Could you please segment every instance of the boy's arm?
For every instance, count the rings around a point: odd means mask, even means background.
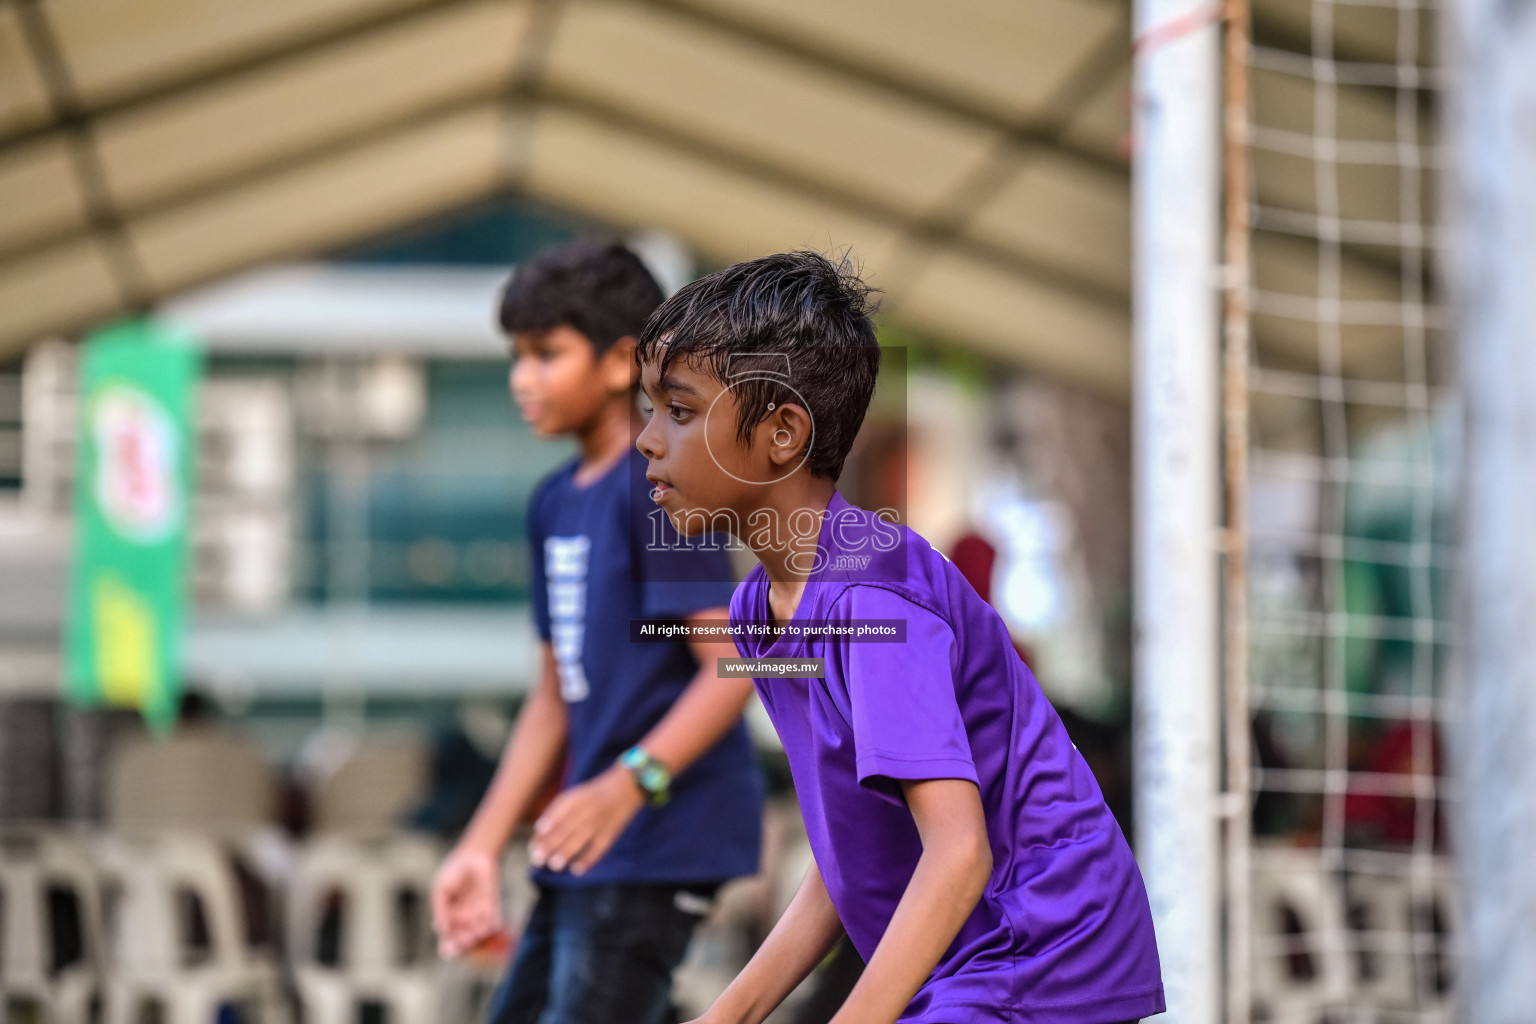
[[[561,762],[567,733],[566,707],[560,695],[552,645],[547,640],[541,644],[541,668],[538,682],[522,707],[491,784],[465,832],[438,871],[432,886],[432,913],[441,956],[452,957],[472,947],[492,933],[500,924],[498,864],[501,851],[517,823],[525,816]]]
[[[843,927],[827,892],[818,867],[813,860],[785,911],[749,962],[696,1024],[760,1024],[810,973],[843,934]]]
[[[535,824],[530,853],[534,863],[582,875],[605,854],[644,803],[644,796],[626,768],[616,765],[559,795]],[[739,718],[754,688],[750,678],[718,678],[716,658],[739,656],[733,641],[689,640],[691,650],[699,664],[699,671],[659,722],[639,742],[676,777],[720,740]],[[728,618],[728,609],[711,607],[685,617],[689,625],[702,620],[718,621]]]
[[[924,851],[885,932],[863,973],[831,1024],[893,1024],[933,970],[981,898],[993,867],[979,791],[974,783],[958,778],[900,782],[921,836]]]
[[[714,746],[740,718],[754,687],[751,678],[722,678],[717,675],[719,658],[739,658],[739,652],[733,640],[720,641],[689,639],[689,647],[699,665],[699,671],[668,712],[646,735],[639,744],[665,765],[674,777]],[[684,620],[691,626],[707,621],[716,623],[729,619],[729,609],[713,607],[688,616]]]
[[[539,680],[520,712],[493,779],[474,816],[459,843],[499,854],[518,822],[524,818],[549,781],[551,772],[557,768],[563,755],[568,729],[567,707],[559,692],[556,663],[551,641],[542,641],[542,663]]]

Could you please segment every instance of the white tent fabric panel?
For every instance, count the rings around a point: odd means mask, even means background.
[[[686,0],[673,6],[710,9],[749,16],[760,24],[787,31],[854,60],[880,67],[891,74],[919,81],[1004,119],[1023,119],[1039,113],[1042,103],[1106,33],[1125,30],[1126,6],[1113,0],[1029,0],[1025,2],[899,0]]]
[[[0,152],[0,212],[0,254],[41,239],[83,227],[87,218],[87,207],[77,179],[73,172],[67,139],[60,134]]]
[[[0,134],[29,129],[47,122],[51,114],[47,90],[28,52],[28,47],[19,13],[14,5],[0,6]]]
[[[656,226],[685,239],[707,260],[722,263],[792,246],[851,250],[886,296],[891,321],[1122,398],[1129,378],[1129,7],[1120,0],[541,0],[270,0],[257,4],[185,0],[0,0],[0,298],[0,358],[46,334],[78,331],[115,314],[156,304],[185,288],[273,260],[311,258],[505,192],[522,192],[622,228]],[[1289,172],[1260,174],[1262,203],[1304,213],[1311,188],[1312,86],[1306,69],[1258,58],[1254,103],[1295,113],[1262,120],[1277,134],[1258,159]],[[1345,140],[1392,139],[1397,113],[1367,88],[1339,90],[1338,129]],[[1346,299],[1390,303],[1398,271],[1356,244],[1344,253]],[[1335,25],[1335,45],[1369,61],[1391,56],[1392,16],[1370,13]],[[1307,295],[1310,223],[1279,225],[1299,242],[1262,288]],[[1399,194],[1391,167],[1340,175],[1340,188],[1370,198],[1386,223]],[[1259,12],[1282,37],[1307,30],[1307,2],[1266,0]],[[1258,310],[1300,359],[1316,341],[1306,317]]]
[[[881,200],[923,211],[944,197],[998,140],[998,133],[962,123],[860,83],[848,83],[834,73],[743,41],[726,39],[674,15],[630,3],[603,2],[572,8],[563,18],[544,71],[550,87],[600,99],[631,115],[658,120],[736,151],[842,187],[865,190]]]
[[[106,102],[284,48],[312,37],[338,31],[390,11],[426,6],[429,0],[263,0],[257,3],[192,0],[49,0],[44,4],[75,87],[84,103]]]
[[[1048,374],[1107,395],[1128,395],[1130,386],[1129,313],[1009,274],[974,257],[946,252],[928,262],[897,305],[899,317],[919,328],[937,333],[954,331],[967,338],[980,351],[999,360],[1020,362]]]
[[[1132,92],[1132,70],[1128,44],[1125,63],[1104,76],[1098,89],[1066,124],[1061,134],[1062,141],[1078,151],[1095,153],[1106,159],[1128,167],[1131,142],[1129,120]]]
[[[1052,154],[1035,154],[1022,159],[1014,177],[991,202],[979,210],[967,229],[967,235],[1061,266],[1105,288],[1130,294],[1130,194],[1124,183],[1107,172],[1082,166]]]
[[[0,98],[0,297],[0,354],[270,260],[311,257],[513,189],[626,228],[655,225],[677,234],[714,262],[795,246],[850,250],[887,294],[891,317],[1004,358],[1117,392],[1126,376],[1088,358],[1109,323],[1125,363],[1127,171],[1115,148],[1124,134],[1123,70],[1130,56],[1123,5],[1107,0],[971,0],[963,5],[758,3],[747,0],[276,0],[258,5],[182,0],[48,0],[0,6]],[[954,265],[980,269],[963,302],[936,293]],[[1029,320],[1095,339],[1068,345],[1031,339]]]
[[[332,247],[375,232],[382,226],[412,220],[487,195],[497,179],[499,119],[493,106],[465,112],[322,162],[259,180],[228,194],[220,194],[159,214],[131,227],[133,241],[152,283],[160,290],[171,292],[257,262]]]
[[[456,101],[484,99],[505,82],[527,21],[527,9],[498,2],[482,2],[423,17],[406,26],[389,26],[367,34],[340,51],[305,55],[166,102],[104,120],[97,132],[102,160],[113,195],[127,207],[156,200],[313,148]]]
[[[828,250],[850,247],[872,267],[887,265],[898,235],[894,227],[854,215],[834,204],[806,197],[735,169],[722,167],[574,112],[550,108],[538,112],[533,131],[525,186],[534,195],[562,205],[579,206],[609,221],[629,228],[661,223],[702,250],[729,260],[788,248],[811,247]]]
[[[68,242],[29,256],[0,274],[0,338],[29,339],[56,329],[60,323],[70,323],[110,314],[122,308],[124,301],[120,286],[101,243],[92,236]]]

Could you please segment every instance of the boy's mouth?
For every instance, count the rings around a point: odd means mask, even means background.
[[[651,496],[653,501],[660,505],[672,491],[672,483],[652,474],[647,474],[647,481],[652,484]]]

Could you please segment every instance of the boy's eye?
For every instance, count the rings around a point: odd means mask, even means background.
[[[691,415],[691,411],[685,407],[674,404],[668,406],[669,413],[672,419],[677,422],[683,422],[687,416]]]
[[[637,394],[637,405],[642,415],[648,419],[654,414],[654,407],[647,395],[642,391]]]

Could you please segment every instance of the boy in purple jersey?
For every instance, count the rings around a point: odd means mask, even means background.
[[[656,411],[638,439],[656,500],[684,536],[729,527],[761,560],[734,594],[730,612],[742,664],[753,679],[788,755],[815,860],[794,898],[755,956],[703,1017],[712,1024],[758,1024],[805,977],[844,931],[869,965],[834,1020],[838,1024],[881,1022],[1087,1024],[1128,1021],[1164,1011],[1164,999],[1149,907],[1139,870],[1093,778],[995,613],[943,556],[913,531],[847,503],[835,484],[869,403],[880,363],[866,288],[850,270],[813,253],[791,253],[738,264],[690,284],[653,313],[640,340],[641,382]]]

